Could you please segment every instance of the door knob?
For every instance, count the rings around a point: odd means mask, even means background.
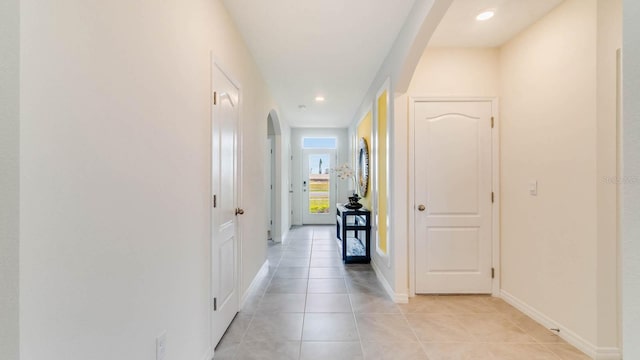
[[[238,215],[242,215],[244,214],[244,210],[242,208],[238,208],[235,210],[235,214],[236,216]]]
[[[421,204],[418,206],[418,210],[422,212],[423,210],[424,212],[426,208],[425,205]]]

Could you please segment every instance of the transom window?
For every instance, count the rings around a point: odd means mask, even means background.
[[[302,147],[305,149],[337,149],[337,138],[321,137],[306,137],[302,139]]]

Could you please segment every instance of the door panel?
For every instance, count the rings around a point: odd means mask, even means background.
[[[492,107],[491,102],[425,102],[415,103],[415,204],[415,235],[416,293],[491,293],[492,246],[491,233],[491,125]],[[421,212],[418,205],[425,206]]]
[[[218,67],[214,65],[212,82],[216,93],[217,104],[213,105],[212,114],[212,175],[212,194],[215,198],[211,214],[212,230],[211,238],[212,260],[212,295],[215,300],[211,326],[212,334],[212,344],[216,345],[239,310],[238,279],[238,256],[237,219],[235,211],[237,207],[237,132],[239,90],[232,82]]]
[[[479,176],[478,145],[480,119],[450,114],[431,119],[425,119],[428,128],[427,149],[427,154],[438,154],[429,158],[427,172],[428,190],[427,197],[429,213],[433,215],[473,214],[477,215],[478,211],[479,190],[477,185]]]
[[[479,271],[478,250],[479,252],[479,233],[478,228],[429,228],[427,236],[429,239],[427,253],[428,258],[427,263],[429,272],[451,272],[460,271],[475,272]]]
[[[235,257],[235,245],[233,234],[228,234],[220,245],[219,248],[219,259],[218,257],[220,280],[220,284],[218,293],[218,297],[221,307],[224,307],[224,304],[233,297],[235,289],[235,283],[236,281],[234,268],[236,268]],[[228,231],[231,230],[231,226],[229,226]]]

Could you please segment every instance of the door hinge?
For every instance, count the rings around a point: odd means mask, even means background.
[[[213,104],[216,105],[217,105],[217,92],[214,92],[213,95]]]
[[[215,296],[213,299],[213,310],[216,311],[217,311],[217,299]]]
[[[494,203],[494,192],[491,192],[491,202]]]
[[[494,118],[492,115],[491,120],[491,128],[494,128]]]
[[[215,208],[217,207],[217,195],[213,195],[212,204],[214,209]]]
[[[495,277],[495,268],[492,268],[491,271],[491,278],[494,279]]]

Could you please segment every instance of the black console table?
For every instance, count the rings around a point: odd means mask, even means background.
[[[336,229],[336,235],[344,263],[370,263],[370,257],[371,214],[370,211],[363,208],[356,210],[347,208],[342,204],[337,204]]]

